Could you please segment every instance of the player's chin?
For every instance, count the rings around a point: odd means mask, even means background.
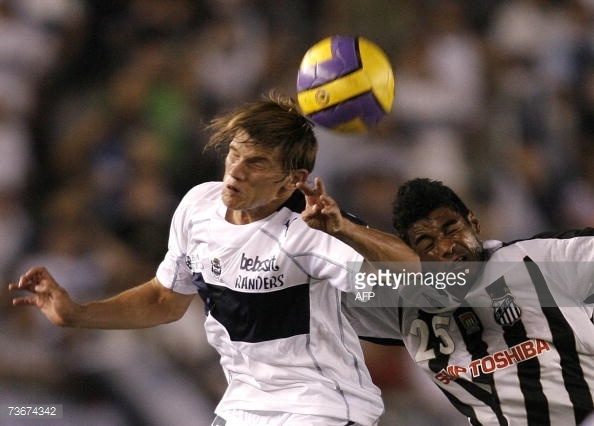
[[[223,203],[228,209],[233,210],[243,210],[246,204],[244,200],[236,194],[232,194],[228,195],[223,194],[222,199]]]
[[[224,188],[221,194],[221,197],[223,202],[227,207],[231,207],[240,202],[240,198],[239,193],[230,189],[226,188]]]

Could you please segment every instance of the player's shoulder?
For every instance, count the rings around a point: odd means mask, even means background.
[[[519,239],[504,243],[495,252],[491,258],[502,258],[515,257],[515,253],[534,258],[542,257],[549,258],[556,258],[568,255],[575,254],[575,252],[572,248],[583,243],[594,244],[594,228],[584,228],[580,229],[573,229],[561,231],[548,231],[540,233],[528,238]]]
[[[179,203],[176,210],[175,217],[179,220],[185,221],[194,220],[201,217],[210,217],[209,212],[212,212],[212,209],[216,209],[221,199],[220,195],[222,182],[206,182],[195,186],[188,190]]]
[[[189,189],[182,199],[181,204],[193,204],[195,201],[200,200],[208,201],[209,200],[218,200],[220,197],[222,182],[216,181],[212,181],[199,184]]]
[[[516,245],[553,244],[564,242],[578,238],[590,238],[594,237],[594,228],[590,227],[585,228],[558,231],[548,231],[539,233],[531,237],[522,239],[514,240],[503,244],[503,247]]]
[[[547,239],[554,240],[562,240],[575,238],[582,237],[594,237],[594,227],[586,227],[586,228],[576,229],[549,231],[542,232],[535,235],[529,238],[517,240],[513,241],[507,244],[512,244],[516,242],[528,241],[535,240],[543,240]]]
[[[214,200],[218,199],[221,195],[221,188],[223,184],[222,182],[205,182],[197,185],[193,187],[188,191],[184,197],[184,199],[194,199],[198,198],[208,200]]]

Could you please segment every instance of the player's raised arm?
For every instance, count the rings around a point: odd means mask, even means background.
[[[338,238],[352,247],[364,256],[367,261],[372,262],[419,262],[419,257],[408,245],[395,235],[358,224],[344,217],[341,213],[340,208],[334,199],[327,194],[321,178],[315,178],[314,183],[315,187],[302,182],[296,185],[302,191],[306,200],[306,206],[302,214],[303,220],[311,227],[325,232]]]
[[[31,305],[36,307],[55,325],[69,327],[105,329],[122,329],[143,328],[174,321],[182,317],[194,296],[176,293],[162,286],[155,278],[143,284],[125,291],[113,297],[104,300],[81,304],[74,302],[65,289],[61,287],[44,267],[34,267],[21,276],[17,284],[9,284],[9,291],[25,291],[31,294],[24,296],[18,296],[13,299],[13,305]]]

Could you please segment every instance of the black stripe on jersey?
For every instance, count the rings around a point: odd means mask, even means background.
[[[508,426],[509,423],[502,413],[497,394],[493,385],[491,387],[492,391],[491,393],[476,384],[464,379],[458,379],[460,378],[454,380],[456,384],[460,386],[475,398],[479,400],[491,408],[497,417],[499,426]],[[448,392],[444,388],[439,387],[451,403],[463,414],[468,417],[468,419],[471,425],[481,426],[482,424],[477,418],[471,405],[469,405],[464,403]]]
[[[575,419],[577,424],[581,423],[594,408],[594,404],[589,387],[585,380],[576,349],[574,332],[559,308],[555,306],[555,302],[544,277],[537,264],[528,257],[524,257],[524,261],[539,298],[543,313],[551,330],[553,342],[559,354],[564,384],[573,405]]]
[[[540,379],[541,374],[540,369],[540,363],[537,357],[525,360],[517,364],[517,373],[521,391],[524,397],[527,417],[527,424],[533,426],[546,426],[550,425],[549,409],[548,401],[544,393]],[[522,321],[520,319],[511,325],[502,326],[504,339],[509,348],[528,340],[526,330]]]
[[[488,355],[488,346],[482,338],[483,328],[482,324],[471,307],[463,306],[454,311],[453,317],[459,329],[464,343],[470,355],[472,360],[479,359]],[[491,389],[491,394],[475,384],[463,379],[455,379],[455,383],[462,387],[470,394],[491,408],[497,417],[499,424],[503,426],[508,424],[503,414],[500,406],[497,392],[493,382],[493,373],[485,374],[484,373],[472,380],[476,382],[489,385]],[[456,402],[446,394],[451,402],[458,407],[461,412],[469,417],[471,424],[476,425],[481,424],[476,418],[473,411],[470,407],[464,408],[465,404],[458,400]]]
[[[469,423],[473,426],[481,426],[481,423],[477,420],[475,415],[474,410],[470,405],[464,403],[452,394],[438,385],[438,389],[442,391],[442,392],[454,407],[462,414],[467,417]],[[508,426],[505,423],[504,426]]]
[[[462,338],[467,349],[470,354],[473,361],[479,359],[488,355],[487,344],[482,339],[482,334],[484,329],[480,321],[472,308],[466,306],[462,306],[454,311],[453,316],[460,331]],[[487,375],[483,374],[479,376],[477,381],[485,383],[489,383],[485,376],[492,377],[492,373]],[[467,316],[472,323],[472,325],[465,322],[464,318],[466,318]]]
[[[310,326],[309,284],[303,284],[289,287],[279,291],[260,293],[250,293],[235,291],[226,287],[209,284],[204,284],[207,288],[207,292],[203,290],[199,293],[205,302],[209,313],[223,325],[229,334],[231,340],[254,343],[290,337],[309,333]]]

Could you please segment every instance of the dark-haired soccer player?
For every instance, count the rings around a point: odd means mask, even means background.
[[[399,188],[393,208],[393,223],[400,240],[385,256],[398,263],[408,247],[413,250],[421,264],[442,262],[448,271],[459,263],[478,262],[480,270],[463,288],[455,285],[440,292],[432,287],[399,288],[394,306],[367,307],[344,304],[351,322],[361,337],[380,343],[403,341],[410,355],[457,409],[467,417],[471,425],[578,425],[594,410],[594,228],[546,234],[510,243],[481,240],[479,221],[455,193],[440,182],[427,179],[415,179],[405,183]],[[325,193],[322,183],[318,180],[315,188],[301,186],[307,195],[308,206],[302,215],[309,225],[336,235],[345,223],[334,200]],[[348,242],[360,250],[367,244],[363,239]],[[332,222],[333,228],[323,227]]]

